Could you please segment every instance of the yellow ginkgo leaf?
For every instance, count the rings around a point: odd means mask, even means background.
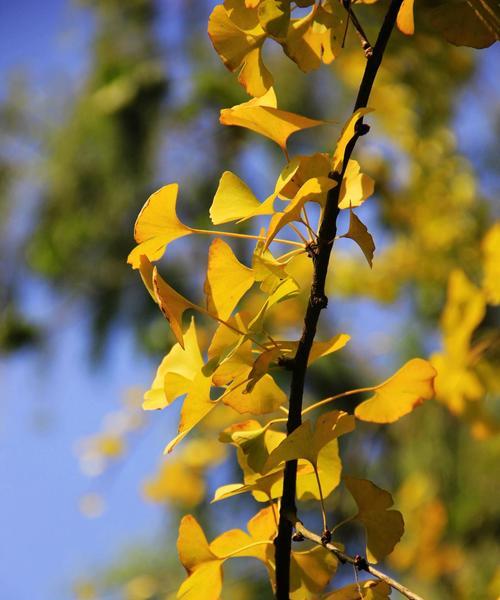
[[[266,95],[260,98],[255,98],[249,101],[221,111],[220,122],[225,125],[233,125],[247,128],[273,140],[286,152],[286,144],[290,135],[301,130],[326,124],[325,122],[308,118],[301,115],[277,109],[275,93],[271,88]]]
[[[347,13],[339,2],[324,4],[314,4],[309,14],[299,19],[295,19],[291,21],[287,37],[283,47],[286,53],[298,66],[302,71],[307,72],[318,68],[323,63],[330,64],[341,51],[343,34],[345,30]]]
[[[313,431],[310,420],[304,422],[281,442],[271,453],[264,467],[264,472],[268,472],[284,462],[301,458],[308,460],[313,466],[317,467],[319,454],[326,445],[340,436],[353,430],[355,425],[354,417],[342,411],[332,411],[319,416]]]
[[[256,382],[250,392],[246,390],[246,383],[250,377],[251,367],[247,372],[234,381],[222,398],[223,403],[228,405],[241,414],[250,413],[248,414],[259,415],[275,412],[280,406],[286,402],[287,396],[270,375],[265,375]]]
[[[375,251],[375,245],[372,237],[364,223],[359,219],[352,209],[350,209],[350,219],[348,232],[340,237],[343,238],[349,238],[356,242],[361,249],[370,267],[372,267],[374,253]]]
[[[258,97],[263,96],[272,85],[273,81],[272,76],[265,66],[262,59],[262,46],[266,37],[266,33],[258,21],[256,10],[247,9],[244,5],[240,7],[227,7],[217,4],[210,16],[208,24],[208,33],[215,49],[228,69],[233,72],[239,70],[238,80],[250,95]]]
[[[367,107],[358,109],[353,113],[346,123],[337,142],[334,153],[332,163],[332,171],[340,173],[342,170],[346,148],[356,134],[356,127],[359,120],[365,115],[373,111],[373,109]]]
[[[328,192],[338,183],[327,177],[318,177],[307,180],[300,189],[294,199],[290,201],[283,212],[279,212],[274,214],[270,222],[264,248],[267,249],[269,245],[284,226],[294,221],[299,221],[301,218],[301,212],[307,202],[316,202],[322,205],[325,203]]]
[[[312,364],[317,360],[341,349],[348,343],[351,338],[348,334],[341,333],[334,336],[328,340],[324,341],[318,341],[313,343],[309,356],[308,365]],[[294,355],[298,346],[298,342],[276,341],[276,344],[285,356]]]
[[[178,433],[173,440],[170,441],[165,448],[164,453],[170,453],[177,444],[197,425],[216,407],[218,402],[210,399],[211,378],[200,373],[194,379],[188,393],[184,399],[181,411],[178,429]]]
[[[178,184],[174,183],[163,187],[148,198],[137,218],[134,229],[134,237],[138,245],[129,255],[127,260],[135,270],[140,267],[140,258],[143,254],[151,261],[156,261],[163,255],[168,244],[176,239],[193,233],[192,229],[183,224],[178,218],[176,212],[176,203],[178,191]]]
[[[258,11],[259,21],[265,31],[270,35],[279,40],[285,37],[287,32],[291,13],[290,4],[290,0],[261,0]]]
[[[331,593],[326,595],[322,600],[389,600],[391,592],[391,587],[386,583],[380,580],[368,580],[348,585]],[[360,590],[361,592],[361,599],[360,596]]]
[[[295,197],[303,185],[309,180],[315,178],[327,177],[330,172],[331,166],[331,157],[326,153],[316,153],[312,155],[300,155],[292,158],[285,168],[281,172],[276,184],[277,195],[283,199],[291,199]]]
[[[203,361],[197,339],[194,317],[192,318],[190,325],[183,337],[184,341],[184,349],[179,343],[175,344],[161,362],[151,387],[144,395],[143,409],[148,410],[155,410],[164,408],[180,396],[188,392],[196,375],[200,372],[203,365]]]
[[[414,0],[403,0],[402,4],[399,10],[397,17],[397,25],[400,31],[406,35],[410,35],[414,34],[414,17],[413,13],[414,7]]]
[[[389,510],[393,505],[393,500],[391,494],[375,485],[372,481],[345,476],[344,481],[347,488],[355,500],[358,507],[358,512],[352,519],[359,521],[364,525],[366,532],[367,557],[372,562],[377,562],[392,552],[393,548],[401,538],[404,532],[404,522],[401,513],[396,510]]]
[[[349,159],[341,186],[338,205],[340,209],[344,209],[353,208],[359,206],[369,197],[374,193],[374,180],[370,177],[360,172],[360,166],[358,162],[354,160]]]
[[[212,243],[209,249],[207,274],[204,288],[207,299],[207,310],[222,320],[227,320],[242,297],[254,283],[253,271],[244,265],[237,259],[229,245],[217,237]]]
[[[375,393],[372,397],[358,405],[355,411],[355,416],[361,420],[379,423],[392,423],[408,413],[421,404],[434,396],[434,382],[437,372],[430,362],[417,358],[409,361],[390,378],[375,388]]]
[[[274,195],[270,196],[262,203],[257,199],[249,187],[238,177],[230,171],[225,171],[220,179],[219,184],[210,209],[210,217],[213,224],[220,224],[235,221],[239,222],[260,215],[268,215],[273,213]]]
[[[173,289],[159,274],[155,266],[153,270],[152,279],[154,294],[159,307],[165,317],[169,323],[173,333],[181,347],[184,348],[184,344],[182,328],[182,317],[185,311],[189,309],[193,309],[198,310],[198,307]]]
[[[308,600],[319,597],[318,595],[322,592],[336,572],[338,565],[338,560],[334,554],[321,546],[317,546],[311,549],[301,552],[291,552],[290,597],[291,600]]]
[[[241,530],[233,529],[222,534],[209,544],[197,520],[191,515],[184,516],[180,524],[177,546],[180,559],[186,570],[188,576],[179,589],[176,597],[186,600],[198,600],[202,599],[219,600],[222,587],[222,566],[225,560],[234,557],[252,557],[267,563],[272,551],[272,540],[276,533],[275,517],[273,515],[273,507],[269,507],[262,510],[248,522],[248,534]],[[210,589],[204,589],[207,584]]]
[[[272,294],[276,289],[288,276],[286,269],[288,263],[275,260],[269,249],[264,249],[264,240],[259,240],[254,251],[252,261],[252,268],[254,275],[255,281],[260,283],[260,289],[265,293]]]

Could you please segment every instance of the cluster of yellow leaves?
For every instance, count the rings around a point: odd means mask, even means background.
[[[319,67],[323,63],[330,64],[340,52],[347,21],[347,13],[341,3],[331,0],[314,1],[266,0],[255,1],[235,0],[226,0],[214,8],[208,23],[208,32],[216,51],[225,65],[230,71],[238,73],[238,80],[250,95],[256,97],[263,96],[273,84],[273,77],[265,65],[262,54],[265,41],[270,38],[281,45],[286,55],[294,61],[302,71],[308,72]],[[293,10],[310,6],[309,13],[300,18],[292,18]]]
[[[482,336],[474,336],[486,316],[487,305],[498,305],[500,301],[500,274],[498,270],[500,262],[500,224],[495,224],[486,234],[482,242],[483,256],[483,278],[481,287],[476,287],[461,270],[456,270],[451,273],[448,285],[447,301],[441,317],[442,351],[434,354],[431,359],[438,373],[436,381],[436,395],[454,414],[463,415],[471,421],[474,434],[482,438],[497,430],[498,426],[484,408],[484,401],[487,393],[490,368],[486,354],[498,344],[498,335],[494,332],[487,333]]]
[[[248,533],[238,529],[226,531],[209,543],[202,529],[194,517],[190,515],[184,517],[180,525],[177,545],[180,559],[187,572],[187,578],[179,589],[177,597],[186,600],[218,600],[221,594],[224,562],[230,558],[254,558],[264,563],[267,569],[272,585],[274,585],[274,549],[273,540],[277,532],[277,516],[273,505],[257,513],[247,524]],[[293,552],[291,563],[291,588],[290,599],[297,600],[313,597],[322,591],[336,570],[338,562],[332,553],[320,546],[304,552]]]

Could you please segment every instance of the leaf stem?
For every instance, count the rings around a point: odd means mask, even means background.
[[[379,386],[368,387],[355,389],[340,393],[336,395],[329,397],[318,402],[305,408],[302,412],[302,416],[322,406],[340,398],[349,396],[361,393],[375,390]]]
[[[249,239],[262,241],[266,241],[266,236],[262,236],[249,234],[242,234],[224,231],[216,230],[210,230],[196,229],[192,228],[192,231],[197,234],[211,235],[215,235],[243,239]],[[278,238],[274,238],[272,242],[284,244],[302,248],[304,247],[302,243],[291,240],[289,240]]]
[[[219,559],[223,559],[225,560],[229,558],[233,557],[240,553],[244,551],[260,545],[273,545],[273,541],[271,540],[261,540],[263,541],[259,541],[251,543],[236,550],[226,555],[220,556],[218,556]]]

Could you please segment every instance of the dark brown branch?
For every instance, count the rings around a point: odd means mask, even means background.
[[[424,600],[422,597],[414,593],[394,579],[379,570],[362,558],[358,556],[354,557],[348,555],[338,549],[331,543],[324,543],[321,537],[305,528],[301,522],[297,521],[295,525],[296,532],[303,537],[323,546],[329,550],[343,563],[349,563],[359,570],[364,570],[380,580],[384,582],[410,600]]]
[[[365,131],[359,126],[357,134],[346,148],[343,165],[342,173],[332,173],[329,175],[339,183],[329,193],[319,230],[317,246],[312,254],[314,272],[309,301],[304,321],[303,331],[294,360],[292,375],[287,426],[288,435],[301,424],[302,401],[309,354],[315,337],[317,325],[321,311],[327,304],[325,285],[330,256],[337,230],[338,205],[342,179],[348,162],[358,138]],[[296,488],[297,460],[287,462],[285,467],[283,493],[281,504],[278,535],[275,541],[276,575],[276,600],[289,600],[291,539],[292,535],[292,525],[296,520],[296,506],[295,502]],[[372,54],[368,59],[353,111],[366,106],[389,38],[395,23],[398,12],[403,0],[392,0],[380,31]]]

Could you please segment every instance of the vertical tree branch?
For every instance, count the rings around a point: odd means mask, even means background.
[[[347,164],[358,139],[363,133],[360,120],[356,134],[346,149],[341,173],[331,173],[330,177],[337,181],[338,185],[329,192],[319,231],[317,248],[313,254],[314,272],[309,301],[304,320],[303,332],[299,342],[293,365],[287,426],[288,435],[301,424],[302,401],[309,355],[315,336],[321,310],[327,306],[327,299],[325,295],[325,284],[330,256],[337,230],[338,204],[341,185]],[[293,523],[296,522],[296,486],[297,460],[286,462],[278,532],[275,542],[276,574],[276,600],[288,600],[290,588],[290,561]],[[354,111],[367,105],[371,91],[399,10],[403,0],[392,0],[389,7],[371,55],[368,59],[355,104]]]

